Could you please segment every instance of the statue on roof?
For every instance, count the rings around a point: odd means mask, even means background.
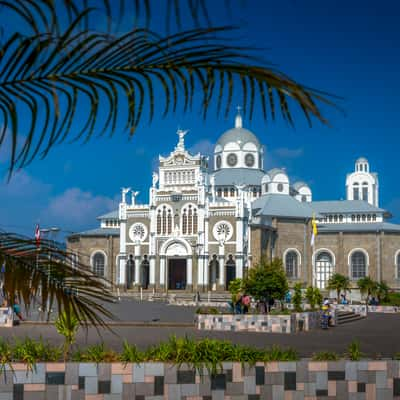
[[[126,203],[126,194],[130,192],[128,191],[131,191],[131,188],[127,187],[123,187],[121,190],[122,198],[122,203]]]
[[[176,147],[176,150],[179,150],[184,151],[185,149],[184,143],[184,139],[185,135],[190,131],[188,130],[183,130],[179,129],[177,130],[177,134],[179,138],[179,139],[178,143]]]

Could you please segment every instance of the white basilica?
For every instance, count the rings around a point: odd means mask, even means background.
[[[284,168],[265,171],[263,147],[255,134],[243,127],[242,118],[238,112],[234,127],[221,135],[216,144],[211,162],[203,155],[189,153],[185,147],[185,131],[178,130],[179,141],[173,151],[166,157],[160,156],[158,171],[154,173],[148,204],[136,204],[137,192],[124,187],[118,210],[99,216],[100,227],[68,237],[68,246],[81,257],[86,257],[95,272],[105,276],[116,285],[134,289],[138,287],[160,291],[226,290],[231,279],[242,277],[261,257],[282,259],[290,283],[298,281],[314,284],[323,289],[332,273],[336,271],[350,276],[353,281],[365,275],[396,285],[400,270],[400,226],[386,222],[391,214],[379,207],[379,189],[377,173],[371,173],[367,159],[359,158],[355,164],[355,170],[346,178],[346,200],[334,201],[313,201],[311,188],[304,182],[291,182]],[[310,248],[311,222],[314,214],[317,220],[319,232],[315,247]]]

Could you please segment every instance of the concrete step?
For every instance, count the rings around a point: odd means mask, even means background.
[[[347,311],[342,311],[337,313],[337,321],[338,325],[352,322],[363,319],[364,317],[359,314]]]

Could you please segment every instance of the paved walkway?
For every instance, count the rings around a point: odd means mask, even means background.
[[[199,331],[193,328],[161,327],[114,327],[114,333],[103,331],[100,338],[95,328],[90,328],[87,333],[80,331],[78,337],[78,344],[83,345],[99,343],[103,340],[108,346],[117,350],[121,348],[123,340],[127,339],[130,343],[135,343],[139,348],[144,349],[151,345],[167,340],[170,335],[183,336],[187,335],[199,338],[210,337],[229,340],[236,343],[260,347],[269,346],[274,344],[296,348],[302,357],[308,357],[318,351],[329,350],[341,353],[345,352],[348,345],[353,339],[359,339],[362,352],[370,356],[380,355],[384,357],[389,357],[400,350],[400,315],[392,314],[374,314],[370,313],[367,319],[362,320],[332,328],[326,331],[319,330],[294,334],[246,333]],[[62,344],[62,338],[57,333],[53,326],[43,325],[22,325],[11,328],[0,328],[0,335],[7,339],[15,336],[37,338],[41,336],[55,344]],[[179,307],[180,313],[186,313],[185,308]]]

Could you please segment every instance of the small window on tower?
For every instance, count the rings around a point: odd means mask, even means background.
[[[283,184],[281,183],[280,182],[277,186],[277,188],[278,192],[282,192],[283,190]]]

